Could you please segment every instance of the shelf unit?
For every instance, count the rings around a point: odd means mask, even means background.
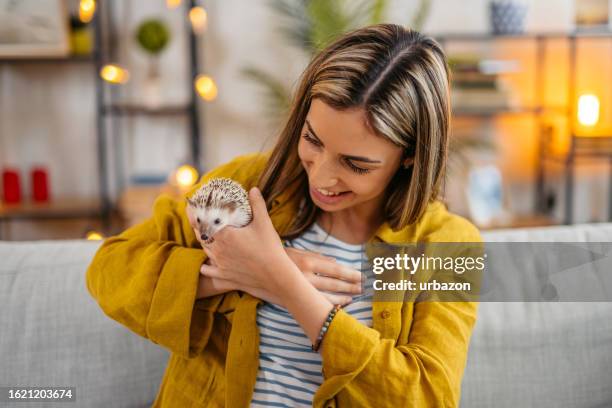
[[[199,59],[197,38],[189,23],[188,13],[196,4],[196,0],[191,0],[184,3],[189,55],[189,70],[187,81],[190,90],[189,99],[185,104],[164,106],[154,109],[134,104],[122,104],[116,101],[116,92],[99,77],[100,69],[114,56],[117,39],[114,35],[112,16],[113,1],[97,2],[97,9],[91,24],[94,34],[94,45],[92,55],[80,56],[0,59],[0,65],[34,65],[45,67],[52,65],[74,64],[88,66],[92,71],[95,87],[96,130],[95,128],[97,169],[99,192],[97,198],[86,199],[79,197],[55,197],[48,203],[39,204],[27,201],[16,205],[0,203],[0,239],[4,239],[4,224],[14,220],[87,219],[85,218],[100,219],[107,233],[111,225],[111,216],[115,206],[110,200],[109,187],[107,146],[111,137],[120,137],[117,119],[121,117],[140,116],[186,116],[189,122],[189,144],[191,164],[200,172],[200,125],[197,106],[198,98],[193,84],[199,72]]]
[[[538,156],[536,167],[535,200],[534,206],[536,214],[548,215],[549,209],[546,190],[547,162],[561,163],[564,167],[564,224],[572,224],[573,218],[575,178],[574,174],[577,161],[584,158],[608,159],[609,165],[609,184],[608,217],[612,222],[612,135],[603,135],[595,137],[587,137],[577,134],[574,122],[576,114],[575,108],[577,72],[576,68],[578,43],[581,39],[612,40],[612,32],[599,32],[541,33],[532,33],[509,35],[499,35],[464,33],[433,35],[444,49],[451,42],[490,42],[501,40],[535,41],[536,45],[536,106],[511,109],[480,110],[472,109],[455,109],[452,113],[456,116],[492,117],[504,114],[527,114],[536,115],[538,122],[537,130]],[[547,42],[553,39],[559,39],[568,41],[569,78],[568,85],[568,107],[545,106],[543,102],[544,67]],[[553,112],[565,116],[568,120],[569,151],[562,156],[552,154],[552,139],[551,130],[543,125],[541,115],[547,112]]]
[[[198,39],[191,26],[189,18],[189,11],[196,6],[196,0],[190,0],[183,3],[185,15],[184,22],[188,43],[189,65],[189,71],[186,76],[186,83],[189,90],[189,100],[183,104],[164,105],[154,108],[133,103],[121,102],[117,95],[116,85],[108,84],[97,75],[96,80],[97,114],[97,126],[99,149],[102,153],[100,163],[100,172],[104,177],[100,179],[101,189],[100,193],[103,211],[106,216],[115,208],[115,204],[111,202],[106,167],[105,147],[111,138],[119,139],[123,136],[118,122],[123,118],[140,116],[155,117],[186,117],[188,121],[188,136],[189,140],[190,164],[200,172],[201,168],[199,160],[201,147],[200,142],[200,119],[198,113],[198,97],[194,86],[194,82],[199,74]],[[98,72],[107,61],[118,61],[118,38],[112,34],[118,32],[114,29],[113,12],[113,1],[107,2],[98,2],[98,9],[96,13],[97,24],[95,25],[96,53],[95,59]],[[120,173],[117,182],[119,193],[123,189]],[[121,151],[115,148],[115,158],[121,158]]]
[[[0,202],[0,239],[6,239],[5,228],[8,222],[22,220],[51,220],[74,219],[103,219],[106,226],[110,222],[103,211],[100,198],[67,197],[53,198],[48,203],[38,203],[30,201],[24,201],[18,204],[9,204]],[[13,58],[0,59],[0,65],[27,66],[33,66],[46,67],[58,65],[81,65],[93,70],[93,65],[95,60],[94,55],[86,56],[70,55],[66,57]],[[100,161],[100,156],[98,151],[97,160]],[[97,71],[92,74],[97,75]]]

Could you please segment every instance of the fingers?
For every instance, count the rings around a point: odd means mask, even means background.
[[[257,187],[254,187],[249,190],[248,196],[252,211],[253,215],[253,222],[262,222],[262,220],[267,214],[267,209],[265,201],[260,191]]]
[[[204,264],[202,264],[200,269],[200,273],[205,276],[212,277],[210,278],[215,278],[224,279],[225,278],[221,273],[218,267],[210,265]]]
[[[292,251],[298,253],[305,256],[312,256],[317,258],[326,260],[336,262],[336,258],[328,256],[314,252],[308,251],[300,248],[290,247],[286,247],[286,251],[291,252]]]
[[[358,283],[360,286],[362,282],[362,276],[361,272],[342,264],[334,262],[330,262],[325,260],[318,260],[313,264],[312,272],[319,274],[353,283]]]
[[[313,274],[308,276],[309,281],[312,283],[314,287],[320,290],[324,291],[328,291],[340,293],[344,293],[351,294],[349,293],[357,294],[362,293],[361,281],[358,283],[353,283],[330,277]]]
[[[335,294],[323,292],[321,292],[328,300],[334,304],[339,304],[344,306],[352,301],[352,298],[349,296]]]
[[[207,276],[202,276],[199,286],[199,297],[206,297],[221,293],[227,292],[235,289],[235,284],[231,281],[225,279],[211,278]]]

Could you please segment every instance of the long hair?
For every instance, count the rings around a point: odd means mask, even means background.
[[[364,108],[366,115],[367,125],[376,134],[389,140],[404,150],[404,157],[413,157],[413,164],[406,169],[402,165],[386,187],[383,212],[384,220],[396,231],[417,221],[424,213],[429,202],[437,198],[446,167],[450,121],[449,68],[443,51],[435,40],[418,32],[393,24],[377,24],[354,30],[345,34],[314,56],[300,78],[287,119],[257,184],[266,200],[268,208],[281,193],[290,187],[294,192],[293,199],[301,199],[300,210],[290,227],[281,235],[288,239],[297,236],[315,221],[321,209],[314,204],[309,195],[307,174],[298,156],[298,143],[312,99],[318,98],[337,110]]]

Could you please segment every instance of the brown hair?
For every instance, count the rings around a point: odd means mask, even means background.
[[[449,70],[443,51],[436,41],[415,31],[393,24],[377,24],[358,29],[344,34],[316,55],[302,74],[288,118],[258,182],[269,209],[273,201],[286,189],[293,185],[298,198],[302,198],[302,209],[282,237],[288,239],[298,235],[315,221],[321,209],[314,204],[309,196],[307,175],[298,156],[298,142],[312,99],[318,98],[337,110],[362,108],[366,111],[367,124],[376,134],[386,138],[404,149],[404,157],[413,157],[413,165],[406,169],[401,166],[390,182],[386,190],[384,218],[395,231],[417,221],[423,214],[429,202],[437,198],[446,167],[450,113],[449,88]]]

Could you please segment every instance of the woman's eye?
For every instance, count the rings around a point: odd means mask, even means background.
[[[307,132],[303,134],[303,136],[305,140],[312,144],[316,146],[320,146],[320,143],[315,139]]]
[[[218,218],[217,217],[214,221],[215,224],[219,224],[220,223],[220,219]]]
[[[199,225],[200,221],[199,216],[196,220]]]
[[[350,169],[355,172],[359,174],[363,174],[367,173],[371,171],[370,169],[365,169],[354,165],[350,160],[346,160],[345,162]],[[307,131],[303,136],[304,139],[315,146],[320,147],[321,145],[319,141],[311,136]]]
[[[371,171],[370,169],[366,169],[356,166],[349,160],[348,159],[345,163],[348,165],[351,170],[359,174],[363,174],[367,173]]]

